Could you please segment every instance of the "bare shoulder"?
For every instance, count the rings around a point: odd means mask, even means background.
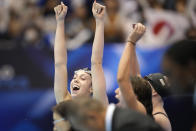
[[[171,131],[172,129],[171,128],[171,124],[169,118],[168,118],[165,116],[161,114],[157,114],[153,116],[156,122],[166,131]]]

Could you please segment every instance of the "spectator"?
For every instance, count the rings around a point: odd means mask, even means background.
[[[187,30],[186,35],[187,39],[192,40],[196,40],[196,27],[191,27]]]
[[[136,0],[118,0],[118,1],[120,5],[119,10],[119,14],[121,22],[121,23],[123,22],[121,29],[122,28],[123,30],[123,34],[126,35],[122,38],[127,38],[130,32],[129,27],[130,29],[131,25],[139,22],[143,23],[144,21],[143,22],[143,17],[140,5],[138,3]]]
[[[142,22],[146,21],[146,24],[149,30],[148,35],[143,38],[140,43],[145,43],[145,45],[149,46],[150,45],[159,47],[164,44],[172,43],[178,40],[186,37],[186,31],[187,33],[187,37],[191,38],[195,38],[194,31],[195,25],[195,1],[193,0],[188,1],[180,0],[175,1],[151,0],[146,1],[144,0],[135,1],[137,0],[119,0],[109,1],[105,0],[104,2],[108,8],[108,17],[106,20],[105,36],[106,42],[123,42],[123,40],[129,33],[128,29],[130,25],[135,23],[139,21]],[[0,30],[1,38],[14,39],[18,37],[21,33],[29,24],[29,22],[35,24],[39,27],[44,34],[45,43],[49,44],[53,49],[55,26],[55,20],[52,15],[53,15],[53,7],[58,4],[59,1],[47,0],[31,0],[29,1],[21,0],[16,3],[14,0],[3,0],[0,2],[1,8],[0,15],[2,19],[0,21]],[[87,3],[89,4],[93,3],[85,0],[75,0],[71,1],[63,0],[70,5],[69,17],[66,21],[66,28],[69,28],[66,31],[65,36],[68,42],[68,49],[72,50],[76,49],[85,43],[92,42],[95,23],[86,5]],[[160,21],[160,17],[156,16],[161,16],[164,20]],[[164,9],[172,9],[172,12]],[[144,12],[142,13],[142,9]]]
[[[90,25],[92,24],[89,18],[89,13],[85,4],[85,0],[73,0],[72,3],[73,11],[69,19],[65,22],[67,23],[66,26],[67,30],[66,31],[67,45],[68,50],[73,50],[80,47],[81,46],[85,43],[90,41],[91,40],[93,35]]]
[[[105,31],[105,42],[123,42],[124,36],[125,35],[122,29],[122,26],[123,24],[121,20],[120,22],[121,18],[119,12],[119,4],[117,0],[110,1],[106,0],[104,0],[105,5],[106,3],[107,11],[108,14],[107,15]]]
[[[196,28],[196,10],[195,12],[196,6],[196,1],[194,0],[189,0],[186,7],[186,16],[187,14],[189,18],[193,27]]]
[[[0,19],[1,17],[0,22],[0,38],[4,38],[7,37],[8,29],[8,25],[10,17],[9,12],[10,14],[9,9],[9,2],[5,0],[2,0],[0,3]]]
[[[31,25],[27,26],[22,32],[20,40],[21,38],[21,41],[20,41],[23,47],[27,46],[38,47],[40,48],[41,47],[42,33],[39,27],[35,25]]]

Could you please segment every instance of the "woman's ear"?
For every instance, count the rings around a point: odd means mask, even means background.
[[[156,96],[158,94],[155,90],[150,83],[151,82],[147,82],[150,84],[152,92],[152,96]]]
[[[154,96],[158,94],[154,89],[153,87],[152,89],[152,96]]]

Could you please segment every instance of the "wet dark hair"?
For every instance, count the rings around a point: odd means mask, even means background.
[[[152,90],[150,84],[144,79],[140,77],[132,77],[130,78],[134,92],[137,96],[138,100],[143,104],[146,109],[147,114],[152,117],[152,112],[153,108],[152,103]]]
[[[169,58],[171,60],[177,64],[181,66],[186,66],[188,65],[190,61],[196,61],[196,41],[190,40],[182,40],[180,41],[179,41],[173,44],[165,53],[165,57]]]

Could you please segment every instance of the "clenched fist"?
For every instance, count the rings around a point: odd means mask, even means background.
[[[146,27],[140,23],[136,23],[138,24],[134,25],[134,29],[133,30],[128,37],[128,40],[126,41],[131,42],[135,44],[141,37],[142,37],[146,30]]]
[[[92,9],[93,14],[96,20],[101,21],[103,21],[105,17],[105,14],[106,10],[105,12],[106,8],[105,10],[106,7],[98,3],[95,2],[97,1],[94,1]]]
[[[56,6],[54,9],[56,16],[56,18],[57,22],[62,21],[64,21],[64,19],[67,13],[68,7],[63,4],[65,3],[61,2],[61,4]]]

